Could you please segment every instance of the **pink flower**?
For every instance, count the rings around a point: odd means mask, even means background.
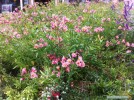
[[[60,37],[58,37],[58,41],[61,42],[64,40]]]
[[[66,60],[67,59],[63,56],[61,60],[61,63],[64,63]]]
[[[43,45],[43,47],[46,47],[48,44],[46,41]]]
[[[52,64],[58,64],[58,59],[57,58],[52,60]]]
[[[38,43],[37,45],[36,43],[34,46],[35,49],[38,49],[39,47]]]
[[[132,42],[131,47],[134,47],[134,43],[133,44]]]
[[[82,68],[85,67],[85,64],[81,56],[79,56],[77,62],[76,60],[76,64],[77,66]]]
[[[127,50],[126,53],[131,53],[131,50]]]
[[[77,57],[77,53],[72,53],[72,57],[74,58]]]
[[[16,34],[16,38],[21,38],[21,35],[20,34]]]
[[[107,18],[107,21],[111,21],[111,19],[109,18]]]
[[[34,72],[30,72],[30,78],[38,78],[38,75]]]
[[[64,23],[66,23],[70,21],[69,18],[68,18],[65,16],[63,16],[62,21],[63,19]]]
[[[51,23],[51,28],[54,29],[58,26],[58,23],[56,22],[51,22],[50,25]]]
[[[56,76],[59,77],[60,77],[60,72],[58,72]]]
[[[67,25],[64,25],[62,28],[65,33],[68,29]]]
[[[114,37],[117,39],[119,39],[119,36],[117,35]]]
[[[125,43],[127,41],[124,39],[122,39],[122,43]]]
[[[125,45],[128,47],[130,47],[130,43],[128,42],[127,41]]]
[[[36,73],[37,71],[35,67],[32,67],[30,72],[32,72]]]
[[[41,38],[37,41],[41,42],[44,42],[43,38]]]
[[[39,48],[42,48],[44,45],[41,43],[39,43]]]
[[[63,64],[62,62],[62,67],[66,68],[67,67],[70,65],[70,62],[64,62]]]
[[[110,42],[108,41],[106,41],[106,45],[104,46],[109,47],[110,46]]]
[[[70,72],[70,67],[66,67],[66,72]]]
[[[88,26],[84,26],[84,28],[83,26],[81,30],[84,32],[88,32],[89,31],[89,27]]]
[[[21,72],[21,76],[25,75],[26,73],[27,75],[27,71],[26,68],[23,68]]]
[[[119,45],[120,43],[121,42],[117,40],[117,44]]]
[[[100,27],[96,27],[94,30],[94,32],[98,33],[99,32],[103,32],[104,30],[104,28]]]

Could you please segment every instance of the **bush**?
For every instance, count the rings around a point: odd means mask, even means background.
[[[56,7],[52,4],[47,5],[47,7],[36,4],[32,6],[26,6],[23,11],[16,10],[16,11],[10,14],[6,15],[2,14],[2,16],[5,16],[2,23],[3,28],[2,28],[0,36],[1,40],[0,49],[1,66],[5,71],[5,74],[2,75],[8,80],[3,80],[6,84],[4,91],[9,99],[22,99],[24,98],[28,100],[32,99],[43,98],[55,98],[58,96],[64,99],[71,100],[83,98],[87,95],[117,95],[115,94],[124,95],[129,95],[129,94],[124,86],[127,84],[127,80],[129,80],[131,75],[130,71],[128,69],[128,64],[132,63],[133,53],[133,47],[134,43],[128,41],[133,37],[129,37],[128,31],[124,30],[124,26],[120,24],[116,24],[116,21],[119,20],[124,21],[122,15],[119,15],[110,9],[111,4],[106,5],[102,3],[89,3],[83,4],[77,7],[69,5],[64,4],[60,4]]]

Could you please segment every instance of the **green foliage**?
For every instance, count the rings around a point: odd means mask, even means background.
[[[3,29],[0,34],[0,57],[1,61],[0,68],[5,71],[2,74],[4,78],[3,83],[7,84],[5,87],[4,91],[7,96],[8,100],[20,100],[24,98],[27,100],[35,100],[42,97],[43,92],[50,92],[47,96],[52,96],[51,93],[53,91],[59,91],[63,99],[70,100],[80,100],[87,96],[92,96],[96,95],[100,96],[105,95],[131,95],[128,90],[131,88],[125,88],[125,86],[132,75],[131,70],[127,67],[133,59],[133,48],[129,47],[122,43],[122,39],[126,39],[126,42],[133,42],[129,32],[120,29],[117,27],[124,27],[121,25],[116,24],[116,20],[122,19],[123,21],[122,15],[118,16],[118,14],[114,12],[110,9],[111,4],[106,5],[102,3],[93,3],[89,4],[82,4],[78,6],[68,5],[64,4],[60,4],[56,7],[52,4],[48,4],[47,7],[39,5],[30,6],[26,6],[23,11],[18,11],[14,13],[8,15],[6,19],[9,21],[9,24],[0,25]],[[69,65],[70,71],[65,71],[67,70],[62,64],[61,59],[64,57],[67,59],[71,59],[72,63]],[[31,78],[31,71],[34,66],[37,70],[38,78]],[[75,63],[80,60],[79,56],[82,57],[82,61],[84,61],[85,66],[79,66]],[[26,75],[21,75],[23,67],[27,69]],[[53,64],[52,60],[59,59],[60,59],[59,63]],[[72,53],[78,53],[76,58],[71,57]],[[46,46],[38,47],[42,43],[47,43]],[[46,87],[53,87],[53,89],[47,90]],[[51,59],[50,60],[50,56],[53,56],[57,58]],[[131,53],[126,53],[127,50],[131,50]],[[99,27],[99,32],[94,30]],[[64,20],[68,22],[60,23]],[[39,42],[41,38],[44,42]],[[45,94],[44,99],[48,98]],[[120,38],[116,38],[117,35]],[[52,25],[53,21],[55,23]],[[120,41],[120,43],[116,42]],[[60,75],[58,76],[58,72]]]

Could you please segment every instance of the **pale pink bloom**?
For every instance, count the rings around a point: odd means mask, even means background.
[[[75,28],[75,32],[80,33],[82,31],[78,28]]]
[[[60,72],[58,72],[56,76],[59,77],[60,77]]]
[[[66,72],[70,72],[70,67],[66,67]]]
[[[109,47],[111,43],[108,41],[106,41],[106,45],[104,46]]]
[[[54,40],[54,36],[53,38],[50,34],[48,38],[51,40]]]
[[[16,34],[16,38],[21,38],[21,35],[20,34]]]
[[[61,63],[64,63],[66,60],[67,59],[63,56],[61,60]]]
[[[119,45],[120,43],[121,42],[117,40],[117,44]]]
[[[126,53],[131,53],[131,50],[127,50]]]
[[[114,37],[117,39],[119,39],[119,36],[117,35]]]
[[[63,30],[65,33],[68,29],[67,25],[64,25],[62,29],[63,29]]]
[[[69,18],[68,18],[65,16],[63,16],[62,21],[63,19],[64,23],[70,22]]]
[[[44,45],[41,43],[39,43],[39,48],[42,48]]]
[[[27,75],[27,71],[26,68],[23,68],[21,72],[21,76],[25,75],[26,73]]]
[[[94,30],[94,32],[98,33],[99,32],[103,32],[104,30],[104,28],[100,27],[96,27]]]
[[[44,44],[43,42],[43,47],[45,47],[49,44],[46,42]]]
[[[64,62],[63,64],[62,62],[62,67],[66,68],[67,67],[70,65],[70,62]]]
[[[122,43],[126,43],[126,40],[124,39],[122,39]]]
[[[89,30],[89,26],[84,26],[84,28],[83,26],[81,30],[84,32],[88,32]]]
[[[82,68],[85,67],[85,64],[81,56],[79,56],[77,62],[76,60],[76,64],[77,66]]]
[[[14,31],[13,36],[15,36],[19,33],[15,32]]]
[[[39,47],[38,43],[37,45],[36,43],[34,46],[35,49],[38,49]]]
[[[54,29],[58,26],[58,23],[56,22],[51,22],[50,25],[51,23],[51,28]]]
[[[131,43],[131,47],[134,47],[134,43]]]
[[[72,57],[74,58],[77,57],[77,53],[72,53]]]
[[[109,18],[107,18],[107,21],[111,21],[111,19]]]
[[[58,64],[58,59],[53,59],[52,62],[52,64]]]
[[[127,41],[125,45],[128,47],[130,47],[130,43],[128,42]]]
[[[38,75],[34,72],[30,72],[30,78],[38,78]]]
[[[58,41],[61,42],[63,41],[62,37],[58,37]]]
[[[37,71],[35,67],[32,67],[30,72],[32,72],[36,73]]]
[[[71,64],[72,62],[72,58],[71,60],[70,58],[65,61]]]
[[[44,42],[44,40],[45,39],[41,38],[37,41],[42,42]]]

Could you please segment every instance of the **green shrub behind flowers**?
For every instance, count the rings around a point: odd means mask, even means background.
[[[57,7],[50,3],[47,7],[43,6],[39,6],[36,4],[32,6],[26,6],[23,11],[17,10],[11,14],[6,15],[6,19],[3,19],[2,25],[4,24],[5,28],[3,28],[0,35],[1,39],[0,47],[1,55],[0,54],[2,68],[4,69],[3,76],[4,78],[3,83],[7,84],[4,90],[4,92],[10,100],[19,99],[33,100],[38,98],[49,99],[56,98],[60,97],[67,100],[72,99],[72,100],[77,99],[83,98],[88,95],[129,95],[129,93],[125,87],[124,87],[129,79],[131,75],[128,70],[127,65],[128,63],[132,62],[133,52],[134,43],[130,42],[128,36],[124,35],[127,32],[122,25],[116,24],[116,20],[123,20],[122,15],[118,15],[110,9],[111,4],[106,5],[102,3],[88,3],[76,7],[72,5],[60,4]]]

